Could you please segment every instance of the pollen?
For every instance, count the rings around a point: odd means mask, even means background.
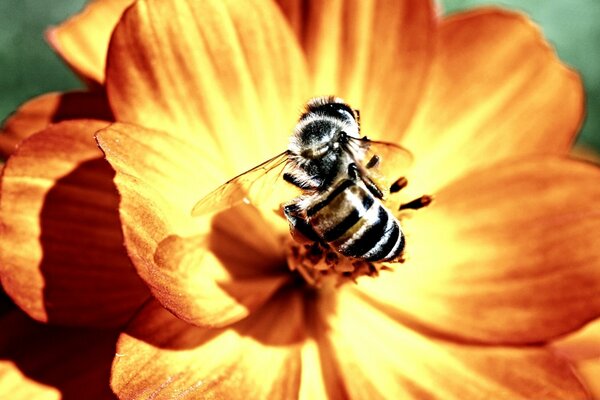
[[[358,278],[362,276],[375,277],[379,275],[379,271],[389,268],[383,264],[345,257],[336,252],[330,248],[315,242],[311,244],[300,244],[290,239],[286,247],[288,268],[293,272],[297,272],[309,286],[317,288],[333,286],[338,287],[346,283],[351,282],[356,283]]]

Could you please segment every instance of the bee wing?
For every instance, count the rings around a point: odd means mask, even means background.
[[[385,196],[388,192],[391,184],[404,175],[411,165],[413,161],[413,156],[411,152],[402,146],[393,143],[371,140],[365,137],[361,138],[356,138],[350,137],[348,143],[349,150],[357,162],[362,178],[376,185]]]
[[[287,164],[289,152],[285,151],[274,157],[243,173],[231,179],[211,192],[196,203],[191,212],[192,217],[220,211],[242,203],[270,206],[274,209],[278,209],[281,204],[292,199],[295,194],[290,192],[292,185],[284,181],[281,176]]]

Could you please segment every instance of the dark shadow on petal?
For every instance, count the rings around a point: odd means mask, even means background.
[[[274,346],[286,346],[299,343],[306,338],[306,330],[303,311],[304,305],[301,298],[302,293],[283,289],[277,293],[266,304],[246,318],[225,328],[209,328],[194,326],[180,319],[165,308],[156,300],[150,300],[132,320],[125,330],[126,334],[151,345],[157,348],[172,350],[184,350],[199,347],[216,337],[230,330],[234,330],[243,336],[248,336],[264,344]]]
[[[252,337],[256,341],[269,346],[289,346],[303,342],[307,336],[307,327],[305,319],[305,293],[296,287],[288,286],[284,286],[277,292],[261,307],[246,318],[232,325],[231,328],[237,331],[240,335]]]
[[[102,91],[97,91],[93,92],[72,92],[62,94],[58,105],[52,117],[52,123],[74,119],[83,119],[90,118],[108,121],[114,121],[115,119],[107,99],[106,94]]]
[[[58,180],[47,193],[40,215],[41,232],[40,239],[43,255],[39,268],[45,280],[43,293],[48,322],[64,325],[78,325],[115,327],[124,324],[149,296],[148,290],[136,273],[125,251],[118,210],[119,198],[113,181],[114,173],[105,160],[99,158],[81,163],[70,173]]]
[[[21,312],[15,310],[0,317],[0,360],[10,362],[0,368],[0,378],[5,371],[10,370],[10,363],[14,364],[26,378],[34,381],[38,384],[48,385],[57,389],[64,400],[96,399],[117,399],[109,386],[110,372],[118,334],[116,331],[52,327],[35,322]]]
[[[223,329],[210,329],[194,326],[180,319],[162,306],[157,300],[152,299],[148,301],[138,313],[133,317],[131,322],[125,329],[126,334],[159,348],[173,350],[185,350],[201,346],[223,332]]]
[[[6,294],[3,289],[1,285],[0,286],[0,316],[1,316],[5,314],[11,310],[15,309],[16,307],[12,301]]]
[[[110,107],[104,90],[100,88],[92,92],[49,93],[29,100],[2,121],[0,132],[0,160],[6,160],[14,151],[17,146],[22,140],[47,127],[49,123],[57,123],[63,121],[81,119],[96,119],[110,122],[114,121],[114,116]],[[54,106],[55,97],[58,101]],[[54,109],[49,108],[53,105]]]
[[[283,244],[266,221],[262,217],[259,211],[251,206],[241,205],[223,211],[215,215],[212,220],[212,228],[208,240],[208,248],[219,258],[230,274],[238,278],[252,277],[267,274],[276,274],[288,271],[284,256]]]

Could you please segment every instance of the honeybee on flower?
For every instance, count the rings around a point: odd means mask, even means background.
[[[343,273],[335,279],[337,285],[350,279],[355,281],[360,275],[377,273],[378,267],[372,263],[400,261],[405,247],[405,239],[397,216],[385,205],[387,194],[400,191],[408,182],[402,175],[387,187],[382,185],[391,173],[401,174],[412,161],[412,156],[408,150],[391,143],[374,141],[360,135],[359,111],[352,108],[341,99],[331,96],[314,98],[308,102],[290,140],[289,148],[280,154],[231,179],[198,202],[192,211],[192,215],[197,216],[241,203],[260,205],[265,202],[271,203],[274,208],[282,207],[292,235],[304,248],[294,247],[294,253],[288,261],[291,269],[299,271],[310,284],[320,285],[322,276],[333,270]],[[399,209],[418,209],[431,203],[431,196],[423,196],[400,206]],[[301,194],[292,199],[286,198],[288,191],[281,187],[285,182],[301,190]]]
[[[139,0],[116,8],[117,0],[97,1],[75,23],[53,30],[51,43],[78,71],[104,89],[97,98],[111,113],[100,115],[95,107],[39,129],[13,150],[3,172],[0,201],[0,277],[7,294],[31,316],[44,323],[114,327],[119,340],[77,344],[98,357],[80,357],[64,339],[63,346],[29,347],[36,337],[17,346],[30,359],[51,353],[60,360],[65,350],[75,360],[63,375],[74,384],[60,388],[76,399],[99,387],[123,398],[482,398],[590,398],[583,382],[548,344],[600,315],[600,253],[591,234],[599,229],[599,168],[567,158],[583,110],[581,81],[557,59],[532,23],[520,14],[490,8],[442,18],[431,1],[325,1]],[[205,201],[198,207],[216,213],[209,218],[192,218],[193,205],[232,177],[283,151],[290,131],[298,124],[297,111],[311,96],[338,94],[351,108],[344,121],[352,127],[353,109],[361,110],[361,133],[356,140],[358,156],[344,157],[340,177],[351,178],[371,196],[400,188],[408,200],[433,192],[435,203],[400,221],[409,252],[405,265],[352,284],[315,286],[291,267],[305,254],[293,255],[300,243],[290,240],[289,221],[260,211],[251,187],[239,180],[253,207],[242,204],[218,213],[221,202]],[[387,171],[387,149],[399,146],[410,149],[413,161],[406,181]],[[33,108],[46,124],[56,120],[56,109],[38,98],[19,110],[12,121],[27,121]],[[6,370],[27,375],[22,386],[46,392],[57,388],[10,360]],[[99,10],[112,10],[111,40],[85,42],[88,27],[107,28]],[[297,215],[289,208],[293,227],[312,222],[304,214],[314,202]],[[102,359],[104,369],[89,383],[90,360]],[[288,179],[300,184],[322,174],[292,174]],[[331,154],[326,146],[313,146],[312,156]],[[89,62],[88,49],[107,63]],[[303,189],[282,179],[285,188]],[[284,197],[284,206],[298,197]]]

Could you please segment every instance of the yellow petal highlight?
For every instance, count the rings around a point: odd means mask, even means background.
[[[254,0],[242,1],[141,0],[127,11],[115,31],[109,54],[107,85],[110,103],[118,120],[168,132],[183,141],[195,136],[209,147],[218,160],[222,160],[216,167],[226,172],[229,177],[248,169],[284,150],[287,145],[288,136],[307,97],[307,80],[304,61],[288,27],[273,5],[268,2]]]
[[[398,1],[354,0],[314,1],[278,0],[278,4],[288,19],[306,55],[313,84],[314,95],[336,95],[342,97],[354,107],[360,109],[365,134],[375,138],[393,140],[400,138],[413,115],[424,86],[433,49],[436,24],[432,2],[428,0],[417,1],[405,0]]]
[[[337,299],[321,299],[335,304],[317,308],[327,329],[323,330],[324,340],[329,346],[345,382],[344,388],[349,398],[366,399],[461,399],[490,398],[506,400],[544,398],[572,400],[589,398],[585,390],[565,360],[543,347],[513,347],[473,346],[428,338],[417,333],[391,319],[374,306],[357,296],[353,289],[338,291]]]
[[[548,157],[518,162],[499,164],[466,176],[438,193],[433,204],[402,221],[407,235],[406,264],[394,266],[394,273],[385,273],[376,280],[362,280],[358,286],[391,310],[398,319],[427,331],[468,340],[492,343],[533,343],[547,341],[580,327],[600,314],[600,251],[595,233],[600,230],[600,170],[594,165],[571,160]]]
[[[418,161],[411,176],[415,192],[433,191],[477,166],[490,164],[503,159],[534,154],[566,154],[569,150],[582,121],[584,107],[582,83],[578,75],[560,62],[535,25],[523,15],[495,9],[484,9],[452,16],[442,22],[438,34],[438,45],[426,91],[403,144],[413,152]]]
[[[174,232],[186,236],[198,232],[198,221],[190,218],[191,211],[195,203],[227,178],[223,171],[215,168],[215,154],[203,147],[202,143],[190,141],[184,143],[168,133],[129,124],[117,123],[111,125],[97,134],[97,141],[108,160],[117,173],[115,181],[123,198],[120,207],[122,212],[130,206],[135,218],[130,222],[137,225],[159,218],[162,222],[150,223],[155,226],[148,231],[144,240],[151,240],[155,244],[147,249],[150,255],[154,253],[155,245]]]
[[[135,0],[92,0],[83,11],[56,27],[49,29],[46,35],[47,40],[54,49],[76,73],[89,83],[98,84],[103,84],[105,79],[105,67],[109,42],[112,32],[123,12]]]
[[[185,395],[191,398],[223,398],[290,399],[297,398],[300,376],[300,349],[305,333],[302,323],[302,303],[299,295],[289,294],[281,296],[248,318],[226,329],[206,329],[189,325],[178,319],[155,303],[146,306],[134,320],[119,340],[112,371],[111,386],[121,399],[151,398],[156,399],[168,399]]]

